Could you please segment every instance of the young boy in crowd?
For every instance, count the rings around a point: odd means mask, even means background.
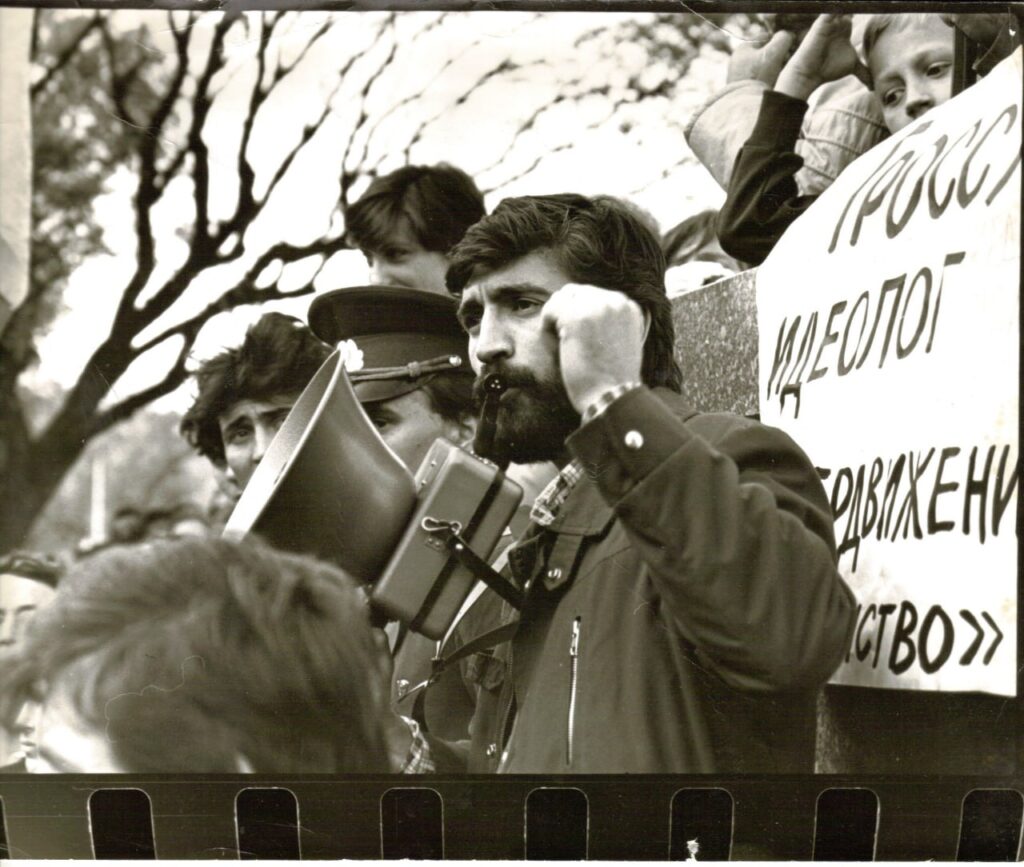
[[[894,134],[951,96],[954,47],[954,29],[937,14],[878,14],[870,19],[863,34],[864,67],[851,43],[851,16],[836,14],[820,15],[781,72],[773,89],[764,92],[755,128],[738,154],[729,185],[727,199],[718,216],[719,241],[727,253],[750,264],[761,264],[788,226],[810,206],[817,196],[799,194],[795,178],[804,161],[794,152],[810,94],[823,84],[854,74],[870,86],[879,101],[887,129]],[[780,30],[773,38],[779,51],[788,52],[795,36]]]
[[[346,212],[346,234],[348,242],[363,252],[370,265],[370,283],[417,289],[447,294],[444,280],[448,264],[447,255],[469,227],[485,215],[483,197],[470,176],[456,167],[442,163],[431,166],[406,166],[374,180],[363,194]]]

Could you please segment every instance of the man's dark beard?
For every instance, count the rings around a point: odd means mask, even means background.
[[[503,457],[515,463],[527,463],[556,460],[564,453],[565,439],[580,426],[580,415],[571,404],[561,381],[542,380],[526,369],[503,365],[490,366],[481,372],[474,385],[474,393],[479,406],[484,398],[482,384],[486,375],[497,372],[504,378],[507,390],[501,401],[498,413],[496,434],[492,453],[480,456],[495,459]]]

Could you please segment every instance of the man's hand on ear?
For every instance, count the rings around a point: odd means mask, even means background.
[[[570,402],[581,414],[603,394],[616,386],[640,380],[647,318],[641,307],[623,293],[587,285],[569,283],[548,298],[542,313],[545,326],[558,337],[558,356],[562,379]]]

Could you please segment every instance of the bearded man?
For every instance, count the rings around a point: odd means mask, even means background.
[[[512,642],[497,647],[477,702],[469,770],[523,773],[704,773],[813,771],[816,695],[846,653],[854,619],[855,598],[837,573],[832,518],[825,492],[811,462],[785,433],[735,415],[698,413],[680,398],[671,309],[664,286],[665,261],[657,239],[628,206],[611,198],[558,195],[509,199],[470,229],[452,253],[447,286],[460,297],[459,318],[469,337],[471,361],[479,379],[500,372],[509,386],[501,401],[495,447],[516,462],[555,461],[563,470],[534,502],[531,525],[510,551],[508,575],[526,594],[520,612],[506,605],[505,618],[520,622]]]

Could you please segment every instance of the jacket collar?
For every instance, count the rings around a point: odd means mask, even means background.
[[[602,533],[614,518],[614,510],[603,498],[595,481],[585,476],[576,484],[561,507],[553,522],[546,529],[550,532],[569,535],[590,536]]]

